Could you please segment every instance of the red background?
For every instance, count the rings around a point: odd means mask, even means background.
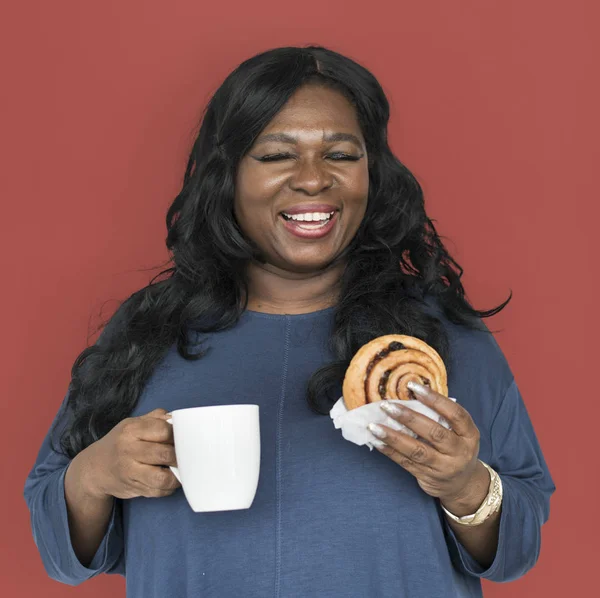
[[[390,98],[393,114],[390,126],[392,147],[423,184],[429,211],[465,272],[464,281],[471,299],[479,309],[498,304],[512,288],[515,300],[499,317],[488,320],[515,373],[557,486],[538,565],[521,580],[504,586],[484,582],[486,597],[591,595],[596,584],[598,533],[597,425],[599,417],[595,336],[599,333],[595,289],[598,205],[596,188],[599,90],[598,79],[598,3],[579,1],[375,1],[353,5],[346,2],[219,2],[216,7],[194,0],[106,0],[102,2],[25,0],[4,5],[0,24],[1,85],[2,253],[6,275],[2,295],[3,330],[2,459],[0,594],[13,597],[125,595],[122,577],[102,576],[73,589],[47,579],[32,539],[22,488],[43,437],[67,388],[72,362],[85,345],[102,305],[108,317],[119,301],[149,281],[150,268],[166,260],[164,214],[178,189],[198,118],[210,94],[241,60],[273,46],[321,43],[359,60],[378,77]]]

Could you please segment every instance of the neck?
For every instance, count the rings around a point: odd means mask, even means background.
[[[332,268],[318,273],[297,273],[282,271],[266,264],[250,263],[247,270],[249,294],[247,310],[278,314],[297,314],[308,313],[336,305],[340,280],[343,270],[343,265],[339,264]]]

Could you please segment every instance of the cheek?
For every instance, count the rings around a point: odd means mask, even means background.
[[[268,219],[270,212],[264,209],[265,201],[262,189],[253,187],[246,178],[243,186],[236,186],[234,201],[234,216],[238,225],[246,237],[259,245],[262,245],[261,239],[265,237],[265,232],[270,226],[270,222]]]
[[[360,162],[360,166],[352,173],[353,176],[346,181],[346,186],[358,195],[367,196],[369,185],[369,172],[368,161]]]
[[[254,180],[250,173],[245,168],[240,167],[235,183],[234,208],[234,215],[238,223],[243,230],[247,230],[251,225],[252,217],[255,212],[252,208],[257,205],[257,201],[260,196]]]
[[[369,186],[369,178],[368,171],[366,168],[365,171],[356,176],[354,180],[349,183],[348,188],[350,195],[350,202],[356,211],[357,215],[365,213],[368,200]]]
[[[268,204],[269,198],[273,192],[273,188],[276,186],[273,180],[258,175],[254,169],[249,167],[242,163],[237,174],[235,184],[235,194],[234,207],[236,214],[245,214],[246,218],[251,217],[255,209]]]
[[[368,163],[365,163],[360,179],[360,185],[363,192],[365,198],[367,197],[369,189],[369,172]]]

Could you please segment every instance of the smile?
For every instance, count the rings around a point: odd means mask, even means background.
[[[321,212],[307,213],[295,214],[293,215],[283,212],[282,215],[285,220],[310,223],[314,224],[325,223],[329,221],[335,213],[335,211],[332,211],[328,213]]]
[[[288,214],[284,212],[281,215],[285,228],[291,233],[298,237],[314,239],[323,237],[330,233],[334,226],[337,219],[338,212],[335,210],[331,212],[319,212],[295,214]]]

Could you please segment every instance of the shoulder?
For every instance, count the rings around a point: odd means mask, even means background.
[[[109,347],[116,337],[122,334],[124,329],[127,328],[132,317],[144,299],[145,288],[136,291],[120,302],[112,314],[107,318],[103,318],[103,324],[95,344],[99,347]]]
[[[499,408],[505,395],[515,380],[509,364],[495,337],[484,322],[480,319],[475,320],[478,330],[451,321],[445,314],[438,300],[429,296],[425,299],[431,313],[441,322],[448,338],[449,348],[449,355],[447,362],[449,394],[467,409],[479,424],[488,427]]]

